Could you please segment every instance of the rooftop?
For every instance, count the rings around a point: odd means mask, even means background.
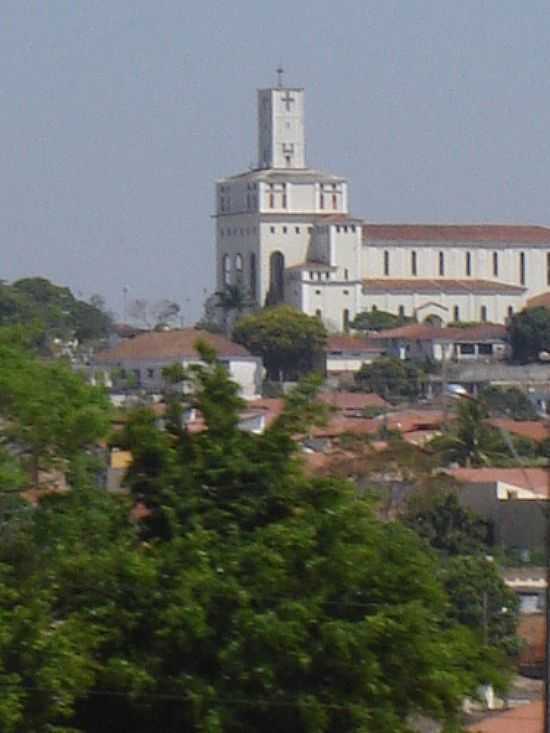
[[[363,228],[363,237],[368,240],[391,241],[452,242],[456,244],[477,242],[482,243],[516,243],[542,245],[550,246],[550,228],[541,226],[488,224],[476,225],[444,225],[422,224],[365,224]]]
[[[329,335],[326,340],[325,351],[330,352],[381,352],[384,347],[375,339],[368,340],[364,338],[346,335]]]
[[[547,468],[503,468],[484,467],[480,468],[461,468],[451,469],[446,472],[459,481],[467,483],[482,484],[493,484],[500,482],[526,490],[545,498],[549,497],[550,481],[550,475]]]
[[[191,328],[154,332],[148,332],[127,340],[122,341],[110,350],[98,353],[95,359],[96,363],[115,363],[125,360],[141,360],[162,361],[189,358],[195,359],[200,358],[196,346],[198,341],[202,341],[215,350],[220,357],[250,357],[250,353],[243,347],[219,335]]]
[[[501,340],[505,339],[507,333],[506,326],[499,324],[480,324],[472,327],[464,328],[455,327],[451,328],[438,327],[427,324],[413,323],[396,328],[382,331],[376,336],[378,340],[390,339],[404,339],[434,341],[475,342]]]
[[[522,286],[499,282],[472,278],[463,279],[443,278],[430,279],[418,278],[399,279],[389,278],[371,278],[362,280],[367,293],[381,292],[426,293],[503,293],[520,294],[524,292],[526,288]]]

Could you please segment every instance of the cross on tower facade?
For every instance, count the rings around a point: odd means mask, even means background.
[[[286,111],[291,111],[291,106],[294,102],[295,101],[294,97],[291,96],[289,91],[287,89],[285,96],[281,97],[281,101],[285,103]]]

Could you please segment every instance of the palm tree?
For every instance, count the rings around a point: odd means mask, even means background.
[[[234,285],[226,285],[222,291],[217,291],[215,295],[217,299],[216,307],[222,309],[223,315],[223,329],[226,336],[229,334],[231,319],[229,314],[236,313],[238,318],[244,311],[255,306],[254,300],[240,284]]]
[[[488,412],[484,404],[479,400],[467,398],[462,398],[458,404],[456,419],[448,432],[433,439],[429,445],[442,459],[446,463],[457,463],[462,466],[471,467],[488,466],[507,459],[507,451],[499,432],[485,422],[488,416]]]

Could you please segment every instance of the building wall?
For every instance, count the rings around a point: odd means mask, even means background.
[[[140,388],[152,393],[162,391],[166,384],[161,371],[172,364],[177,360],[139,359],[131,360],[122,360],[116,364],[110,364],[104,365],[98,364],[93,368],[97,379],[97,373],[102,372],[108,374],[113,371],[123,369],[129,374],[133,374],[137,380],[136,388]],[[228,358],[220,357],[220,361],[227,365],[228,371],[232,379],[239,385],[241,396],[247,399],[254,398],[260,393],[263,376],[263,370],[261,359],[255,357],[241,358]],[[184,367],[188,367],[192,364],[201,363],[197,360],[190,359],[178,362]]]
[[[404,316],[416,316],[420,322],[431,316],[436,316],[442,319],[443,323],[455,321],[455,308],[458,308],[459,320],[464,322],[471,321],[481,321],[483,315],[482,308],[486,308],[486,318],[487,322],[504,323],[510,315],[522,309],[525,299],[522,294],[504,294],[446,293],[442,292],[434,293],[394,292],[388,291],[383,293],[377,292],[371,293],[367,291],[362,294],[361,309],[369,311],[374,308],[398,314],[402,307]]]
[[[521,274],[521,254],[525,256],[525,273],[526,299],[546,290],[550,287],[550,281],[548,269],[550,249],[512,243],[499,243],[498,247],[465,242],[454,245],[445,242],[437,245],[414,242],[369,241],[362,244],[362,270],[365,277],[374,278],[388,277],[393,278],[437,278],[442,277],[462,279],[470,278],[496,281],[516,285],[523,285]],[[416,252],[416,276],[413,272],[412,252]],[[384,267],[385,251],[389,258],[389,272]],[[443,254],[443,275],[440,271],[440,254]],[[468,275],[467,260],[467,252],[470,256],[470,270]],[[497,259],[497,268],[495,269],[494,255]]]

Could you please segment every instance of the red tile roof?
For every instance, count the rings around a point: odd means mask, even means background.
[[[550,475],[547,468],[503,468],[484,467],[480,468],[462,468],[450,469],[446,472],[460,481],[467,483],[490,483],[503,482],[530,491],[539,495],[543,498],[548,497],[550,493]]]
[[[489,420],[490,424],[507,432],[538,442],[550,437],[550,427],[547,423],[534,421],[517,421],[505,418],[496,418]]]
[[[416,323],[382,331],[377,336],[377,340],[394,339],[432,341],[475,342],[505,340],[507,332],[506,326],[499,324],[481,324],[467,328],[448,328]]]
[[[369,340],[359,337],[344,335],[329,335],[326,342],[324,351],[328,352],[342,351],[349,352],[359,352],[363,353],[368,352],[381,352],[384,348],[375,338]]]
[[[452,242],[456,244],[467,244],[475,242],[541,244],[550,245],[550,228],[540,226],[520,225],[496,225],[492,224],[478,225],[387,224],[365,224],[363,228],[363,237],[368,240],[401,241]]]
[[[333,392],[321,392],[318,397],[320,401],[336,409],[344,411],[357,410],[361,410],[372,407],[384,409],[390,406],[383,398],[376,394],[372,393],[349,392],[341,391],[335,391]]]
[[[527,301],[526,308],[529,309],[539,307],[550,307],[550,292],[545,292],[531,298]]]
[[[383,330],[378,334],[377,339],[381,341],[391,339],[420,340],[451,340],[456,333],[456,329],[440,328],[427,324],[414,323],[402,326],[392,329]]]
[[[522,286],[499,282],[472,278],[464,279],[442,278],[433,279],[415,278],[400,279],[388,278],[370,278],[362,280],[366,293],[384,292],[388,291],[410,293],[416,292],[425,293],[500,293],[521,294],[527,289]]]
[[[198,340],[203,341],[216,351],[219,357],[249,357],[250,353],[243,347],[219,335],[191,328],[186,329],[154,332],[149,332],[121,342],[110,350],[98,353],[95,359],[97,363],[114,363],[125,360],[147,360],[158,361],[175,360],[183,358],[190,358],[194,359],[199,357],[196,347]]]
[[[467,726],[466,730],[475,733],[543,733],[543,702],[539,700],[513,708],[504,712],[492,715],[477,723]]]

